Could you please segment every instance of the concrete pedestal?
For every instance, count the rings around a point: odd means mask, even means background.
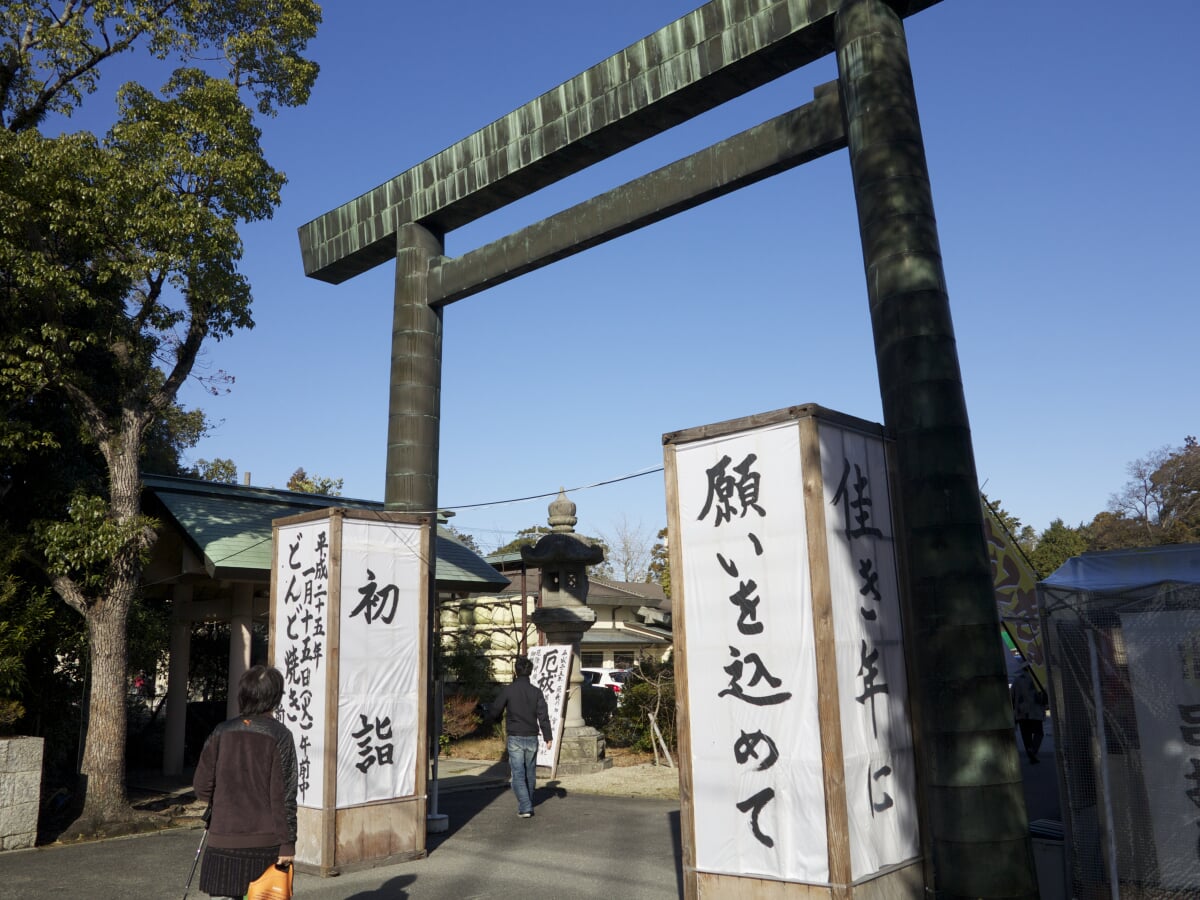
[[[563,774],[589,774],[602,771],[611,767],[613,762],[605,756],[605,739],[603,734],[592,726],[565,727],[561,739],[557,772]]]

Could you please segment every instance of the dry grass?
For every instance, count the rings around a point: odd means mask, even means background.
[[[503,756],[505,748],[505,741],[502,737],[494,736],[486,736],[482,737],[472,736],[452,741],[443,751],[443,755],[456,758],[477,760],[494,761],[500,760]]]
[[[605,755],[612,760],[615,767],[634,766],[653,763],[654,757],[652,753],[637,751],[627,748],[606,747]]]

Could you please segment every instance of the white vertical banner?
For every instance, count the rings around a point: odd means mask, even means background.
[[[298,768],[297,805],[319,809],[324,805],[325,711],[327,657],[326,644],[328,631],[330,522],[328,518],[276,528],[276,596],[272,598],[275,612],[274,664],[283,673],[285,686],[280,718],[292,733],[296,744]]]
[[[544,645],[529,648],[528,657],[534,666],[530,681],[541,690],[546,700],[553,733],[553,741],[549,750],[539,738],[537,757],[537,765],[555,769],[562,732],[564,710],[566,703],[568,680],[571,668],[572,650],[571,645]]]
[[[1200,849],[1196,827],[1200,820],[1200,612],[1193,609],[1123,614],[1119,615],[1131,683],[1142,772],[1152,824],[1161,887],[1194,895],[1200,884]]]
[[[896,555],[884,445],[882,439],[820,420],[818,425],[828,552],[852,874],[855,880],[920,855],[913,751],[910,729]]]
[[[337,808],[409,796],[415,793],[421,653],[420,617],[425,598],[420,587],[427,562],[420,555],[424,525],[354,519],[345,519],[342,526],[337,774]]]
[[[798,427],[793,420],[732,435],[679,445],[675,456],[682,559],[687,663],[687,704],[689,708],[696,865],[700,871],[825,883],[829,874],[812,612]]]

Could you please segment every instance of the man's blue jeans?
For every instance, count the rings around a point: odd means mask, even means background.
[[[536,780],[536,763],[539,737],[508,735],[507,740],[507,750],[511,772],[511,785],[517,799],[519,813],[531,813],[533,808],[533,797]]]

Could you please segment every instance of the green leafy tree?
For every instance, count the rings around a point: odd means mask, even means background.
[[[1038,536],[1036,530],[1031,526],[1022,524],[1020,520],[1003,508],[1001,502],[991,500],[986,493],[981,492],[981,496],[984,503],[991,511],[1028,559],[1037,541]]]
[[[651,549],[649,569],[650,580],[659,584],[662,588],[666,597],[671,598],[671,578],[668,537],[668,527],[664,527],[658,532],[656,542]]]
[[[1068,527],[1061,518],[1054,520],[1042,534],[1030,556],[1030,560],[1039,579],[1046,578],[1067,560],[1084,552],[1089,549],[1089,534],[1087,529],[1082,526],[1073,528]]]
[[[309,476],[303,468],[298,468],[292,475],[287,483],[287,489],[293,491],[326,496],[340,496],[343,485],[343,479],[339,478],[335,479],[315,475]]]
[[[544,525],[533,525],[519,530],[512,540],[492,552],[497,555],[519,551],[522,546],[526,545],[533,546],[544,536],[552,533],[552,529]],[[605,561],[597,565],[589,567],[589,574],[606,578],[613,578],[613,567],[608,563],[609,547],[602,538],[595,538],[580,534],[575,535],[590,545],[599,547],[605,552]]]
[[[238,483],[238,471],[235,463],[232,459],[216,458],[212,460],[199,459],[190,473],[195,477],[211,482],[234,485]]]
[[[47,624],[52,617],[52,600],[48,589],[30,593],[14,572],[19,556],[19,542],[0,528],[0,633],[0,735],[12,733],[16,724],[26,714],[22,699],[29,684],[25,657],[45,633]]]
[[[97,493],[104,489],[105,465],[95,446],[84,442],[66,404],[51,393],[44,392],[20,408],[20,414],[53,438],[46,446],[27,448],[22,452],[0,453],[0,547],[0,595],[0,669],[20,674],[0,689],[0,705],[22,712],[10,730],[44,738],[44,783],[48,788],[73,787],[77,770],[88,658],[86,625],[82,617],[55,598],[47,575],[35,552],[35,530],[30,523],[47,510],[65,508],[74,492]],[[147,469],[163,474],[180,474],[179,457],[204,433],[203,415],[172,406],[147,432],[142,460]],[[155,672],[167,646],[163,629],[167,609],[136,594],[128,621],[130,671]],[[66,825],[57,818],[47,827]]]
[[[128,0],[122,4],[17,2],[0,7],[0,403],[19,411],[49,395],[66,406],[84,439],[104,460],[102,488],[77,490],[59,516],[51,511],[37,529],[41,557],[55,591],[87,624],[91,673],[89,723],[82,763],[86,798],[74,833],[93,832],[130,817],[124,783],[127,619],[155,533],[140,505],[139,467],[148,434],[171,408],[204,343],[252,326],[249,284],[237,268],[242,252],[238,224],[269,218],[285,179],[263,158],[255,116],[306,101],[318,67],[301,55],[320,20],[319,8],[310,0]],[[113,126],[104,134],[43,132],[48,122],[70,115],[92,96],[110,59],[136,50],[173,67],[159,91],[131,81],[118,89]],[[0,426],[0,445],[15,453],[54,442],[54,433],[17,415]]]
[[[1150,546],[1148,533],[1137,521],[1109,511],[1103,511],[1095,516],[1087,528],[1088,539],[1086,551],[1102,551]]]
[[[533,545],[545,535],[552,533],[552,529],[544,525],[534,525],[519,530],[513,539],[493,551],[496,555],[514,552],[518,552],[523,545]]]

